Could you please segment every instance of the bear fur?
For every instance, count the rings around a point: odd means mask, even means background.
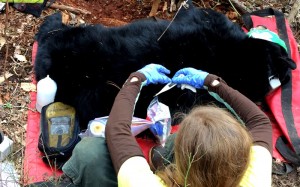
[[[170,78],[180,69],[186,67],[194,67],[222,77],[229,85],[242,93],[255,102],[264,100],[264,96],[270,92],[269,78],[272,74],[278,76],[282,84],[289,80],[288,71],[296,68],[295,64],[289,57],[284,48],[272,42],[248,37],[239,25],[231,21],[224,15],[209,9],[200,9],[194,6],[189,2],[190,7],[180,9],[172,24],[167,20],[159,20],[150,18],[134,21],[124,26],[112,27],[106,27],[100,24],[92,25],[70,26],[62,24],[62,17],[60,13],[56,13],[47,17],[36,36],[38,47],[35,63],[35,77],[37,81],[49,75],[57,84],[58,88],[55,100],[74,106],[79,116],[81,128],[85,129],[89,121],[97,117],[109,115],[115,97],[130,73],[138,70],[150,63],[162,64],[171,71]],[[199,89],[196,94],[188,90],[174,89],[160,95],[159,100],[169,106],[172,113],[179,111],[187,111],[194,105],[202,103],[208,97]],[[143,88],[136,106],[134,116],[144,118],[146,117],[147,108],[154,96],[164,85],[148,85]]]

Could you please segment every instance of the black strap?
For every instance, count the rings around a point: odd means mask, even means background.
[[[296,165],[300,166],[300,139],[297,133],[295,126],[293,114],[292,109],[292,78],[291,80],[285,84],[281,88],[281,99],[282,111],[284,118],[289,137],[291,141],[294,151],[289,148],[284,142],[281,136],[276,142],[276,147],[278,151],[282,154],[285,159]],[[251,13],[243,15],[242,18],[246,27],[249,31],[253,27],[253,23],[250,15],[254,15],[262,17],[269,16],[275,16],[276,21],[276,25],[279,37],[284,41],[287,47],[287,51],[290,58],[291,58],[291,54],[290,45],[288,38],[286,21],[283,13],[277,10],[271,8],[255,11]],[[290,68],[287,73],[292,77]]]
[[[275,174],[280,175],[284,175],[289,173],[295,170],[295,167],[294,167],[287,163],[280,162],[276,162],[276,161],[273,157],[272,166],[272,173]]]
[[[276,140],[275,148],[276,146],[276,148],[279,152],[287,161],[292,163],[296,166],[300,166],[300,156],[295,153],[292,149],[290,149],[286,143],[288,141],[284,141],[285,137],[281,136]]]
[[[253,23],[251,17],[251,13],[247,13],[242,15],[242,20],[244,24],[244,26],[247,30],[251,30],[249,29],[253,28]]]
[[[282,91],[281,95],[281,99],[282,111],[285,121],[287,129],[288,134],[294,150],[296,154],[299,155],[300,153],[300,139],[296,130],[294,120],[292,109],[292,79],[290,79],[287,83],[283,85],[281,91]],[[287,31],[286,26],[286,22],[283,13],[273,10],[276,18],[276,26],[277,24],[278,33],[280,37],[286,44],[288,52],[289,57],[291,58],[290,43],[289,43]],[[300,157],[298,156],[298,162],[293,162],[293,163],[298,165],[300,162]],[[288,71],[289,76],[292,77],[292,73],[290,69]]]

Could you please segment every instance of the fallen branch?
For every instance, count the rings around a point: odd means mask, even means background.
[[[53,3],[54,4],[48,3],[47,5],[51,8],[55,9],[64,10],[70,11],[70,12],[78,14],[91,14],[91,12],[86,10],[73,7],[64,5],[61,5]]]
[[[241,13],[242,14],[243,14],[251,12],[253,12],[237,0],[229,0],[229,3],[231,1],[235,8],[236,7]]]
[[[291,23],[295,20],[294,19],[298,12],[300,8],[300,0],[296,0],[291,10],[287,19],[289,20],[287,21]]]

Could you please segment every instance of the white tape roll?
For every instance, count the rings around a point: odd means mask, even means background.
[[[90,125],[89,129],[90,129],[91,134],[96,137],[104,137],[105,125],[99,122],[95,121],[93,121]]]

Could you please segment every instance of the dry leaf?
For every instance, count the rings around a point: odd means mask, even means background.
[[[6,79],[7,79],[13,75],[8,72],[6,72],[5,75]],[[0,76],[0,83],[4,82],[5,78],[4,80],[4,76]]]
[[[5,24],[4,24],[0,22],[0,31],[4,31],[5,27]]]
[[[32,83],[21,83],[21,88],[25,91],[29,91],[27,92],[32,91],[36,91],[36,85]]]
[[[18,134],[17,132],[15,136],[15,140],[17,143],[21,143],[22,141],[22,140],[18,135]]]
[[[62,23],[67,24],[68,24],[69,20],[70,20],[70,18],[69,14],[62,12]]]
[[[16,55],[20,55],[21,53],[21,47],[19,45],[15,47],[14,56]]]
[[[162,10],[164,12],[168,11],[167,10],[168,5],[167,2],[165,2]]]
[[[21,142],[22,146],[26,146],[26,141],[25,140],[21,140]]]
[[[83,19],[79,18],[78,21],[80,24],[84,24],[85,22]]]
[[[12,116],[10,120],[13,121],[18,121],[19,119],[19,117],[17,116],[13,116],[13,118]]]
[[[236,12],[230,11],[226,13],[226,15],[229,19],[233,20],[231,19],[235,19],[239,16],[238,15]]]
[[[4,45],[6,42],[5,38],[4,37],[0,37],[0,51],[1,49]]]
[[[25,56],[24,55],[14,54],[14,58],[15,58],[19,61],[23,62],[27,62],[27,60]]]
[[[11,94],[7,93],[2,97],[7,101],[11,100],[10,99],[10,95]]]

